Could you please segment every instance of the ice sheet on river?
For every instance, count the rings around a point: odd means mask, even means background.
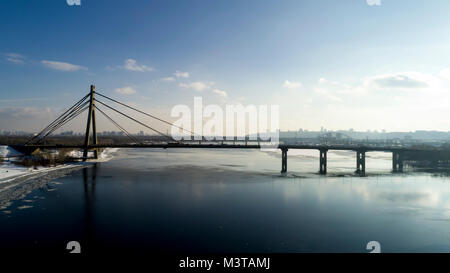
[[[45,186],[48,182],[78,169],[90,166],[96,162],[100,162],[107,161],[112,158],[117,149],[105,149],[99,156],[99,160],[84,162],[66,164],[49,167],[27,167],[14,164],[14,162],[20,154],[16,151],[6,146],[0,146],[0,155],[3,159],[3,162],[0,162],[0,210],[5,209],[11,201],[23,198],[30,192],[35,189]],[[73,151],[71,156],[79,156],[78,151]]]

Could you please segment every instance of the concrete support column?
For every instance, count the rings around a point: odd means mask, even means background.
[[[392,154],[392,170],[393,172],[397,172],[398,170],[398,152],[393,151]]]
[[[398,170],[399,172],[403,172],[403,164],[404,166],[403,162],[404,158],[403,160],[403,152],[399,152],[398,155],[398,163],[397,161],[398,166]]]
[[[287,171],[287,153],[288,149],[287,148],[283,148],[281,149],[282,153],[282,166],[281,173],[286,173]]]
[[[320,150],[320,174],[326,174],[327,172],[327,150]]]
[[[357,166],[356,173],[358,173],[364,175],[365,173],[365,151],[357,151],[357,156],[356,160]]]
[[[393,165],[393,172],[402,172],[403,170],[404,161],[403,152],[393,151],[393,157],[392,161]]]

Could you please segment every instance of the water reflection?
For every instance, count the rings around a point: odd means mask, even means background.
[[[89,252],[89,247],[92,247],[95,242],[95,225],[94,221],[95,213],[94,214],[95,208],[95,190],[97,174],[98,163],[94,163],[91,168],[83,168],[82,173],[84,186],[85,208],[85,217],[84,221],[85,229],[85,233],[86,235],[84,239],[85,241],[84,248]],[[92,174],[89,176],[89,172]]]

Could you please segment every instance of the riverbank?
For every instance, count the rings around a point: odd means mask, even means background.
[[[0,156],[3,160],[0,163],[0,185],[4,184],[17,179],[22,179],[31,176],[39,175],[39,174],[47,172],[65,168],[69,168],[72,166],[76,166],[83,163],[72,162],[65,164],[61,164],[54,166],[31,166],[33,167],[22,166],[16,163],[20,160],[22,155],[18,152],[11,148],[7,146],[0,146]],[[115,148],[113,149],[106,149],[100,153],[98,160],[91,160],[88,162],[102,162],[110,160],[114,156],[112,155],[119,150]],[[75,158],[82,158],[82,151],[71,151],[69,154],[70,157]],[[91,156],[92,154],[87,155]],[[0,188],[1,191],[1,185]]]
[[[15,161],[20,159],[21,154],[6,146],[0,146],[0,156],[2,156],[3,160],[0,164],[0,208],[4,213],[8,213],[7,207],[10,205],[12,201],[23,198],[29,193],[35,189],[45,186],[48,182],[60,177],[67,175],[74,171],[84,168],[89,167],[98,162],[105,162],[113,158],[113,154],[119,150],[117,149],[106,149],[100,154],[98,160],[91,160],[87,162],[74,162],[46,167],[41,166],[33,167],[27,167],[16,164]],[[73,151],[69,154],[74,157],[79,157],[82,153],[78,151]]]

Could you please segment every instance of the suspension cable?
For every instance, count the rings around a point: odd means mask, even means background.
[[[111,98],[100,93],[96,92],[96,94],[101,96],[116,103],[126,107],[133,110],[150,117],[154,119],[158,120],[167,124],[175,127],[184,131],[188,132],[193,135],[198,135],[193,132],[182,127],[175,125],[172,123],[157,117],[147,113],[135,108],[130,106]]]
[[[75,108],[76,108],[86,99],[88,95],[87,95],[84,97],[76,103],[65,112],[59,117],[46,127],[43,131],[46,131],[47,128],[47,130],[55,124],[59,120],[63,119],[68,115],[70,114],[69,111],[72,112],[73,112]]]
[[[86,96],[83,98],[71,107],[65,112],[50,124],[42,130],[39,134],[34,137],[36,137],[43,134],[56,124],[66,117],[71,114],[74,110],[76,108],[85,100],[87,96]]]
[[[76,108],[67,115],[62,119],[60,120],[47,131],[44,137],[48,136],[49,134],[53,132],[59,128],[69,120],[70,120],[79,113],[81,109],[89,103],[87,100],[86,102]]]
[[[63,126],[71,120],[89,108],[87,107],[86,107],[82,109],[71,118],[67,120],[61,124],[56,128],[53,129],[40,139],[37,142],[37,144],[39,144],[43,142],[48,136],[58,129]]]
[[[79,108],[79,109],[75,111],[63,121],[62,121],[50,130],[44,137],[44,138],[51,134],[52,133],[60,128],[68,122],[76,117],[90,107],[85,105],[90,102],[85,102],[87,103],[80,107],[86,106],[83,108]]]
[[[74,109],[81,105],[84,100],[90,95],[88,94],[86,95],[76,103],[68,109],[56,119],[51,123],[48,125],[41,131],[36,135],[29,139],[25,144],[27,144],[31,142],[38,137],[44,134],[62,120],[72,113]]]
[[[172,139],[171,137],[149,126],[141,122],[126,114],[100,101],[96,99],[95,101],[100,103],[101,104],[114,111],[130,119],[151,130],[156,132],[163,136],[168,137],[166,138]]]
[[[94,104],[95,109],[99,111],[102,114],[117,127],[125,133],[132,141],[137,143],[142,144],[142,143],[132,136],[126,129],[121,126],[108,115],[96,106]]]

